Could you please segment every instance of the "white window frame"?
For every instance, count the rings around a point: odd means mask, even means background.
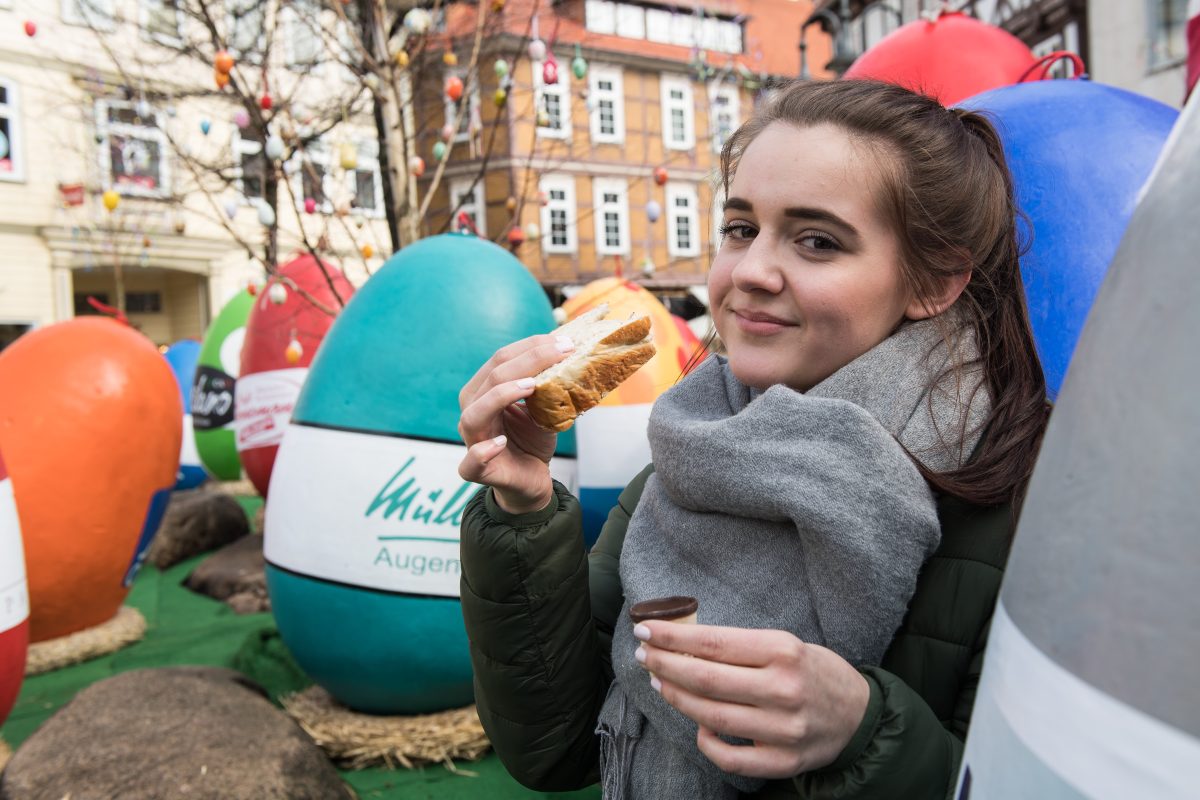
[[[646,39],[645,7],[626,3],[618,3],[616,10],[616,24],[615,31],[616,35],[625,38]]]
[[[228,43],[230,52],[237,58],[255,62],[259,60],[265,47],[266,37],[266,6],[259,0],[226,0],[226,39]],[[235,31],[239,23],[244,25],[248,22],[247,17],[256,13],[258,17],[258,29],[254,36],[254,40],[249,49],[242,49],[237,46],[244,43],[235,40]],[[241,13],[240,17],[235,16],[234,9],[235,4]]]
[[[139,23],[142,39],[165,45],[178,47],[182,45],[181,24],[181,17],[177,3],[170,0],[139,0]],[[152,13],[160,9],[174,12],[174,34],[166,34],[159,32],[151,31],[149,27]],[[82,2],[89,2],[89,0],[82,0]]]
[[[355,204],[354,212],[359,213],[368,218],[375,219],[385,218],[386,214],[382,175],[378,153],[378,143],[371,140],[363,139],[355,141],[357,152],[357,163],[355,169],[345,170],[345,185],[349,195],[357,199],[357,172],[371,172],[373,177],[374,191],[377,207],[370,209]]]
[[[665,187],[666,210],[668,225],[668,253],[670,257],[696,257],[700,255],[699,200],[696,185],[668,181]],[[689,246],[683,247],[679,244],[677,221],[686,218],[691,233]],[[689,204],[685,207],[680,207],[675,204],[678,199],[685,199]]]
[[[625,140],[625,124],[623,82],[623,71],[619,66],[593,65],[589,69],[589,98],[592,108],[589,114],[589,123],[591,139],[595,143],[622,144]],[[601,132],[601,103],[606,100],[612,103],[614,131],[610,133]],[[611,82],[611,89],[605,91],[598,86],[601,81]]]
[[[60,10],[63,22],[67,24],[92,28],[104,31],[112,31],[115,27],[115,0],[61,0]]]
[[[595,229],[595,248],[598,255],[629,255],[631,251],[628,198],[628,188],[626,180],[618,178],[593,178],[593,202]],[[614,246],[607,243],[607,220],[605,215],[610,213],[615,214],[618,228],[618,243]],[[605,194],[618,196],[615,202],[605,201]]]
[[[607,0],[586,0],[585,7],[585,27],[588,31],[601,34],[616,34],[617,3]]]
[[[731,119],[731,125],[727,135],[731,135],[740,126],[740,93],[737,85],[727,84],[711,84],[710,88],[709,103],[709,119],[712,147],[715,154],[720,152],[726,140],[721,137],[721,129],[720,120],[723,113],[727,113]]]
[[[645,18],[646,39],[649,41],[668,44],[672,42],[672,16],[670,12],[660,8],[646,8]]]
[[[0,115],[8,120],[9,136],[9,153],[8,157],[11,165],[10,171],[6,173],[0,171],[0,181],[11,182],[24,182],[26,178],[20,115],[20,95],[18,87],[14,80],[6,78],[0,78],[0,84],[5,90],[7,101],[0,104]]]
[[[452,77],[459,77],[464,82],[464,92],[459,101],[452,101],[443,91],[444,107],[444,118],[447,124],[453,119],[455,128],[453,143],[464,143],[470,140],[470,121],[473,115],[479,115],[482,111],[480,90],[478,80],[471,80],[466,70],[460,66],[445,69],[443,77],[443,85]]]
[[[718,182],[712,189],[712,197],[711,240],[714,253],[719,250],[722,244],[721,230],[724,225],[724,205],[726,198],[725,192],[722,184]]]
[[[665,148],[671,150],[692,150],[695,146],[695,115],[693,93],[691,82],[686,76],[663,74],[660,78],[662,117],[662,135]],[[677,109],[681,111],[684,125],[684,138],[680,140],[673,140],[672,111]],[[678,89],[683,95],[679,101],[672,98],[671,93]]]
[[[574,177],[569,175],[551,175],[542,177],[539,183],[539,190],[546,193],[548,201],[541,209],[541,237],[543,252],[547,254],[572,254],[577,252],[578,246]],[[564,214],[566,244],[557,244],[553,243],[552,226],[552,212],[556,210],[561,210]],[[564,198],[554,199],[551,192],[561,192]]]
[[[542,75],[544,61],[531,61],[535,102],[534,107],[536,134],[538,138],[551,138],[567,140],[571,139],[571,98],[569,82],[570,68],[561,61],[558,61],[558,83],[548,86],[544,84]],[[561,127],[558,129],[537,125],[536,116],[543,103],[543,95],[552,94],[558,96],[559,102]]]
[[[153,198],[168,198],[171,193],[171,168],[167,138],[163,128],[164,116],[160,110],[154,109],[155,127],[110,122],[108,116],[109,108],[135,109],[137,102],[97,99],[95,107],[96,121],[99,143],[99,165],[105,187],[114,189],[123,196],[133,196]],[[110,137],[114,134],[156,143],[159,150],[159,188],[152,190],[144,189],[134,185],[117,185],[113,177]]]
[[[471,197],[470,202],[464,202],[451,220],[451,229],[457,231],[465,230],[477,234],[482,239],[487,238],[486,227],[486,201],[483,176],[479,176],[477,181],[474,176],[465,176],[451,181],[449,185],[449,209],[453,212],[458,202],[458,198],[469,193]],[[457,217],[460,212],[465,212],[471,216],[477,230],[473,231],[459,226]]]
[[[307,70],[312,74],[321,72],[325,61],[321,56],[324,46],[321,23],[322,5],[314,0],[295,0],[281,11],[285,14],[285,62],[288,67]],[[297,52],[297,35],[311,36],[315,44],[316,57],[312,62],[299,60]]]
[[[316,211],[327,215],[333,213],[333,206],[331,176],[332,149],[324,138],[323,138],[307,144],[304,150],[297,149],[289,161],[294,162],[293,173],[291,177],[293,194],[298,200],[298,204],[303,214],[303,204],[307,196],[304,191],[305,159],[321,169],[321,189],[325,202],[318,204]]]

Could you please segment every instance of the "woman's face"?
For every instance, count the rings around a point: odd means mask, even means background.
[[[724,239],[711,268],[708,284],[715,325],[725,345],[734,375],[747,385],[764,389],[779,382],[804,392],[888,337],[914,303],[901,277],[899,240],[877,208],[876,193],[881,183],[879,158],[873,149],[856,144],[842,129],[828,125],[803,128],[776,122],[764,129],[742,154],[724,209]]]

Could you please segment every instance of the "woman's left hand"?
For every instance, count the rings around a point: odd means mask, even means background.
[[[729,773],[758,778],[786,778],[828,765],[843,751],[865,715],[870,689],[863,675],[830,649],[803,642],[788,632],[649,621],[635,626],[635,635],[643,642],[637,659],[654,675],[651,682],[668,703],[699,724],[698,747],[715,765]],[[752,740],[753,746],[732,745],[719,738],[718,734]]]

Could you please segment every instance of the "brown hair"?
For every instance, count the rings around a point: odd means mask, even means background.
[[[978,361],[950,365],[947,371],[980,370],[993,406],[973,456],[958,470],[934,474],[916,462],[932,488],[984,506],[1019,501],[1031,472],[1049,414],[1044,376],[1034,345],[1019,265],[1018,209],[1000,138],[991,123],[978,113],[942,107],[937,101],[900,87],[876,81],[844,80],[829,82],[796,82],[783,88],[730,137],[720,155],[725,194],[742,153],[764,128],[777,121],[801,127],[828,124],[840,127],[880,153],[882,166],[880,204],[899,236],[904,279],[923,301],[938,295],[942,279],[972,269],[970,281],[954,307],[974,330],[979,349]]]

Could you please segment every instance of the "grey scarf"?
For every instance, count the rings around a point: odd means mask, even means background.
[[[954,350],[961,364],[975,358],[974,339],[962,334],[948,347],[934,321],[906,323],[896,333],[803,395],[780,384],[758,393],[737,381],[723,358],[713,357],[657,400],[650,418],[649,436],[655,468],[629,525],[620,560],[620,574],[626,600],[614,633],[612,655],[615,678],[599,718],[604,796],[609,800],[657,798],[724,799],[759,788],[763,781],[723,773],[696,748],[697,725],[664,702],[633,655],[637,645],[627,611],[631,604],[659,596],[688,595],[698,598],[700,624],[786,630],[803,641],[827,646],[855,665],[877,664],[902,621],[922,564],[937,546],[941,534],[933,495],[907,453],[937,472],[958,467],[977,442],[991,403],[976,371],[932,385]]]

